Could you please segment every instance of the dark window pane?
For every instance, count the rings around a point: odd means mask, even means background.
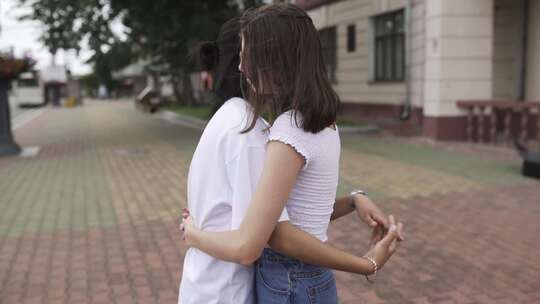
[[[393,18],[387,18],[385,22],[385,34],[391,34],[394,30],[394,22]]]
[[[28,78],[30,79],[19,79],[17,82],[19,87],[38,87],[39,85],[37,79],[33,78]]]
[[[404,15],[403,12],[395,14],[394,24],[395,22],[395,32],[399,32],[400,33],[404,32]]]
[[[383,36],[388,33],[386,26],[386,18],[378,17],[380,18],[376,18],[375,23],[375,35],[378,37]]]
[[[393,71],[393,48],[392,39],[393,38],[389,37],[384,39],[384,46],[385,54],[384,52],[385,69],[384,80],[388,80],[392,79]]]
[[[354,52],[356,47],[356,35],[355,26],[354,24],[347,26],[347,48],[348,52]]]
[[[404,50],[404,39],[403,35],[398,35],[396,38],[395,43],[396,41],[395,48],[395,66],[396,70],[395,77],[393,77],[397,80],[401,80],[404,79],[404,69],[405,65]]]
[[[376,80],[380,80],[384,78],[384,61],[383,44],[382,40],[378,39],[376,42]]]

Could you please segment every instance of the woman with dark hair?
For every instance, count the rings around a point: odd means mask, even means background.
[[[274,66],[294,60],[275,55],[269,62],[261,57],[269,56],[280,49],[291,47],[293,52],[306,50],[302,38],[297,35],[303,31],[292,31],[293,38],[299,38],[300,42],[283,41],[257,29],[259,21],[270,26],[275,18],[288,25],[276,27],[280,35],[294,28],[297,16],[288,12],[294,6],[268,6],[245,15],[242,32],[241,70],[246,76],[250,105],[240,98],[229,99],[212,118],[205,129],[193,157],[188,176],[188,205],[192,214],[184,213],[185,239],[191,247],[186,254],[180,291],[180,303],[254,303],[253,270],[250,266],[259,256],[268,242],[273,249],[265,249],[257,267],[257,295],[260,304],[275,298],[276,290],[282,300],[303,303],[307,296],[330,303],[337,301],[336,290],[332,275],[327,269],[312,264],[362,274],[371,274],[384,265],[395,249],[396,241],[401,236],[401,224],[396,225],[391,217],[387,221],[383,213],[359,191],[351,196],[335,200],[339,157],[339,136],[334,122],[337,105],[337,97],[330,87],[325,87],[324,70],[293,66],[291,72]],[[374,246],[365,258],[351,255],[325,244],[328,221],[354,211],[374,229]],[[207,54],[218,54],[219,60],[211,62],[225,67],[216,73],[215,94],[225,96],[239,87],[240,82],[226,84],[226,79],[234,79],[237,68],[231,70],[233,44],[228,45],[222,34],[231,23],[223,25],[217,44],[207,44],[202,48],[203,58],[213,58]],[[264,109],[278,116],[269,132],[269,143],[266,145],[268,126],[260,116]],[[297,81],[296,73],[306,77],[307,81],[316,81],[310,86]],[[301,64],[310,64],[319,59],[317,53]],[[312,98],[312,103],[299,101],[307,97]],[[317,74],[314,80],[308,75],[310,71]],[[313,39],[310,32],[306,39]]]
[[[213,85],[213,90],[216,97],[212,111],[212,115],[216,113],[219,108],[228,100],[234,97],[242,98],[242,92],[240,86],[241,79],[238,67],[239,62],[240,42],[239,32],[240,30],[240,19],[237,17],[229,20],[221,27],[217,42],[207,42],[201,45],[200,50],[200,63],[204,70],[208,71],[212,71]]]

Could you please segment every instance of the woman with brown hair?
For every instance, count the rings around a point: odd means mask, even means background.
[[[242,131],[245,135],[260,129],[260,115],[266,112],[275,118],[269,132],[265,158],[261,176],[246,213],[230,231],[222,231],[208,225],[199,229],[195,223],[204,202],[193,201],[194,196],[188,197],[189,205],[193,212],[195,219],[186,212],[184,216],[184,235],[188,245],[219,259],[249,265],[259,258],[256,267],[256,288],[258,303],[305,303],[316,301],[320,303],[337,303],[336,287],[332,274],[327,268],[312,265],[324,265],[329,267],[368,275],[377,272],[395,251],[398,239],[402,239],[402,224],[396,224],[391,215],[387,221],[379,220],[373,225],[386,234],[377,238],[377,243],[362,257],[347,255],[324,244],[329,221],[352,212],[355,207],[362,209],[358,195],[335,200],[339,172],[340,140],[335,120],[339,100],[328,81],[322,60],[318,34],[306,13],[292,5],[268,5],[244,14],[241,31],[242,44],[240,69],[248,82],[249,122]],[[276,225],[286,207],[291,224],[313,236],[317,242],[307,243],[281,242],[286,238],[299,235],[294,229],[284,235]],[[251,161],[239,154],[230,163],[242,164]],[[205,197],[204,187],[200,185],[199,197]],[[205,175],[200,174],[199,182],[203,184]],[[231,141],[225,141],[223,145],[231,145]],[[325,256],[322,264],[318,256]],[[206,184],[211,191],[216,187]],[[209,163],[200,161],[202,167]],[[268,243],[273,249],[265,248]]]

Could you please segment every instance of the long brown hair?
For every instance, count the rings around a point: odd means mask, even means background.
[[[302,9],[290,4],[273,4],[246,11],[242,17],[241,26],[241,35],[244,45],[241,57],[243,74],[251,85],[246,97],[252,106],[252,119],[250,125],[242,132],[248,132],[254,127],[256,119],[264,112],[269,111],[274,117],[289,110],[293,110],[296,124],[307,132],[317,133],[335,122],[339,100],[328,79],[321,52],[321,45],[318,33],[313,24],[311,19]],[[298,123],[297,115],[300,115],[301,127]]]

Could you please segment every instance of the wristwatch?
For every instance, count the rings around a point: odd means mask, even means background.
[[[358,194],[360,194],[364,196],[367,196],[367,193],[365,191],[361,190],[355,190],[351,192],[350,193],[350,199],[349,204],[352,209],[356,209],[356,207],[354,203],[354,196]]]

